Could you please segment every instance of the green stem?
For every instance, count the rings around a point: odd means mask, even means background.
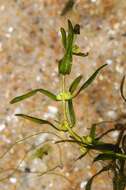
[[[67,128],[70,135],[76,140],[80,142],[82,141],[81,137],[74,132],[69,126],[68,128]]]
[[[62,100],[63,115],[63,123],[65,121],[69,124],[69,120],[67,114],[67,110],[66,101],[64,100]],[[81,141],[81,138],[73,131],[69,125],[67,127],[68,131],[68,132],[72,137],[78,141]],[[65,93],[65,76],[62,76],[62,93]]]
[[[62,100],[63,114],[64,121],[68,121],[66,107],[66,101],[64,100]],[[65,93],[65,76],[62,76],[62,93]]]

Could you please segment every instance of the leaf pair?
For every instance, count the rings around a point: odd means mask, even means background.
[[[78,77],[74,79],[69,88],[69,92],[72,94],[73,98],[77,96],[79,93],[90,85],[96,77],[97,75],[100,71],[100,70],[106,66],[108,65],[106,64],[103,65],[96,70],[82,85],[79,89],[75,94],[74,96],[74,93],[78,87],[82,79],[82,75],[79,75]],[[69,114],[72,126],[74,126],[76,122],[76,120],[73,104],[72,99],[68,100],[68,106]],[[96,130],[94,125],[92,130]]]
[[[100,66],[89,78],[85,81],[76,93],[74,97],[76,97],[80,92],[88,87],[94,80],[102,68],[103,69],[106,65],[107,67],[107,64],[103,64],[105,65]]]
[[[106,64],[105,64],[101,66],[97,69],[96,70],[89,78],[85,81],[77,91],[73,97],[76,97],[80,92],[88,87],[95,79],[101,70],[106,66],[108,65]],[[72,94],[75,92],[79,85],[83,77],[84,76],[80,75],[78,77],[74,79],[74,80],[71,84],[69,90],[71,93]]]
[[[11,100],[10,103],[13,104],[28,98],[34,96],[37,92],[38,94],[38,92],[43,94],[47,96],[53,100],[57,101],[55,100],[57,100],[56,95],[55,95],[49,91],[44,89],[35,89],[31,91],[29,91],[29,92],[24,94],[20,96],[18,96]]]
[[[73,104],[73,100],[71,99],[69,100],[68,101],[68,109],[70,120],[72,127],[75,125],[76,121],[76,117]],[[72,95],[78,86],[82,78],[82,75],[79,75],[72,83],[69,88],[69,91],[71,94]]]

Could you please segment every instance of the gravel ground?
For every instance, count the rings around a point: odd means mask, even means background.
[[[73,7],[61,17],[62,11],[67,1],[65,0],[0,0],[0,90],[0,100],[1,104],[0,111],[0,151],[1,155],[16,141],[29,135],[41,132],[41,134],[14,146],[0,161],[0,190],[7,190],[80,190],[84,188],[87,181],[95,172],[101,168],[102,164],[97,164],[91,167],[91,158],[88,156],[76,162],[74,161],[79,154],[78,148],[74,145],[64,143],[61,147],[54,145],[53,140],[57,140],[56,136],[46,133],[48,131],[54,133],[55,131],[47,126],[40,126],[14,116],[15,113],[24,113],[50,120],[57,118],[60,105],[39,94],[23,102],[12,105],[8,104],[12,98],[34,88],[46,88],[55,93],[58,93],[59,87],[59,80],[57,72],[57,61],[62,57],[63,53],[59,31],[61,26],[67,28],[67,19],[70,19],[74,24],[79,23],[81,27],[81,34],[78,38],[78,43],[84,52],[89,52],[89,56],[84,58],[75,58],[74,60],[72,73],[69,78],[68,83],[79,74],[83,74],[85,80],[96,68],[105,63],[109,64],[99,75],[94,83],[83,93],[75,100],[75,108],[78,119],[76,131],[81,134],[86,134],[92,123],[100,121],[121,118],[121,115],[126,115],[126,107],[120,96],[119,90],[122,77],[125,73],[126,66],[125,62],[126,58],[125,50],[126,46],[126,0],[75,0]],[[44,142],[50,143],[52,148],[50,154],[42,159],[32,159],[32,153],[36,147]],[[111,190],[111,175],[104,174],[97,178],[93,185],[93,189],[102,190]],[[48,175],[38,176],[37,171],[41,173],[49,169],[54,168],[62,162],[62,166],[55,169],[55,173]],[[117,133],[107,137],[109,141],[114,141]],[[17,170],[11,175],[15,166],[19,166]],[[104,131],[105,126],[101,126],[99,132]],[[107,128],[112,127],[112,124],[105,127]],[[64,137],[61,132],[60,136]],[[2,180],[7,177],[8,175],[8,179]],[[25,160],[21,161],[25,156]],[[60,172],[60,176],[56,175]]]

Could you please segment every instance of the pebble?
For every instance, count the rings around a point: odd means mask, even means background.
[[[82,181],[80,185],[80,188],[83,189],[84,189],[87,183],[87,181]]]
[[[107,59],[106,62],[109,66],[110,65],[113,63],[113,60],[109,59]]]
[[[10,181],[12,184],[16,184],[17,180],[16,178],[12,177],[11,176]]]
[[[45,133],[38,135],[35,142],[35,145],[38,145],[46,141],[49,135],[48,133]]]
[[[113,138],[117,138],[119,134],[119,132],[118,131],[114,131],[111,135]]]
[[[0,126],[0,131],[3,131],[6,127],[5,123],[1,123]]]

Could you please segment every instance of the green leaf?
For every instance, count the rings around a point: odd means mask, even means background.
[[[44,89],[36,89],[34,90],[33,90],[27,93],[20,96],[15,97],[15,98],[10,101],[11,104],[16,103],[23,100],[28,98],[34,95],[38,92],[39,92],[45,95],[54,100],[56,100],[56,95],[55,95],[52,93]]]
[[[68,100],[68,108],[70,119],[72,126],[73,127],[75,125],[76,121],[76,119],[73,105],[72,99],[70,100]]]
[[[126,103],[126,97],[124,95],[124,88],[125,76],[123,76],[120,87],[120,90],[121,96]]]
[[[59,62],[58,69],[60,74],[64,75],[69,74],[70,74],[72,66],[72,51],[73,43],[74,35],[73,28],[72,24],[70,20],[68,20],[68,34],[66,47],[66,51],[64,56]]]
[[[70,20],[68,20],[68,33],[67,38],[64,30],[63,28],[62,31],[62,36],[64,37],[62,37],[64,45],[65,45],[65,50],[66,50],[65,54],[61,60],[59,62],[58,66],[59,74],[66,75],[66,74],[70,74],[72,68],[73,52],[72,53],[74,41],[74,36],[79,33],[79,27],[78,23],[73,29],[73,26]],[[66,40],[66,44],[65,42]]]
[[[68,19],[68,38],[69,36],[69,35],[73,35],[74,33],[74,29],[71,21]]]
[[[66,30],[65,32],[64,28],[61,27],[60,31],[61,31],[62,38],[62,42],[65,49],[66,49],[67,43],[66,34]]]
[[[67,44],[67,55],[68,53],[68,52],[72,54],[73,43],[74,37],[74,29],[72,24],[70,20],[68,20],[68,31]]]
[[[96,130],[96,126],[97,125],[93,124],[90,130],[90,135],[93,141],[94,139],[95,141]]]
[[[102,169],[89,179],[87,184],[86,185],[85,190],[91,190],[92,183],[95,177],[102,173],[103,172],[107,171],[111,169],[111,167],[112,166],[108,165],[102,168]]]
[[[93,149],[103,151],[112,151],[116,150],[117,146],[116,148],[116,145],[109,143],[100,143],[98,144],[94,144],[92,147]]]
[[[71,53],[66,53],[62,59],[60,60],[59,61],[58,67],[59,73],[60,74],[64,75],[69,74],[70,74],[72,66],[72,57]]]
[[[104,160],[102,161],[107,160],[112,160],[117,158],[113,155],[109,154],[100,154],[96,156],[93,161],[94,162],[101,160]]]
[[[81,75],[78,76],[78,77],[74,79],[74,80],[70,86],[69,91],[72,93],[75,91],[79,84],[83,76]]]
[[[124,154],[114,152],[110,151],[104,151],[103,154],[99,154],[94,160],[94,161],[105,160],[117,159],[122,160],[126,160],[126,155]]]
[[[38,118],[27,115],[23,114],[15,114],[15,116],[18,116],[31,121],[38,124],[47,124],[51,126],[57,130],[59,130],[57,127],[50,122],[49,121]]]
[[[96,77],[101,69],[102,69],[106,66],[108,65],[106,64],[103,65],[96,70],[88,79],[85,83],[84,81],[84,83],[80,88],[76,94],[75,97],[83,90],[89,86],[93,81]]]
[[[78,34],[76,35],[80,34],[80,25],[78,24],[77,23],[74,27],[73,32],[74,30],[74,34]]]

